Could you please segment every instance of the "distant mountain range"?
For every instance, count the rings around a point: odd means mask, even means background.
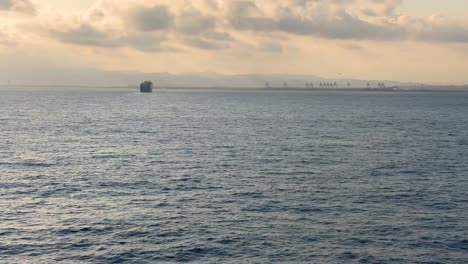
[[[84,69],[63,70],[59,69],[55,71],[48,70],[20,71],[13,71],[9,72],[4,68],[0,73],[0,84],[7,85],[72,86],[89,86],[93,87],[97,86],[110,87],[135,87],[141,82],[145,80],[152,80],[156,85],[156,87],[184,87],[217,88],[263,88],[267,86],[274,88],[316,88],[331,89],[354,88],[367,88],[367,83],[369,83],[371,88],[381,88],[377,83],[384,83],[386,87],[397,87],[400,89],[468,89],[468,86],[424,86],[420,84],[385,80],[330,79],[311,75],[295,75],[273,74],[269,75],[251,74],[228,75],[213,73],[187,73],[183,74],[161,73],[121,72]],[[332,85],[319,85],[322,83],[334,84]],[[348,87],[348,81],[351,85]]]

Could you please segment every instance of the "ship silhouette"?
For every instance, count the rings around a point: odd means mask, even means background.
[[[143,93],[152,93],[153,89],[153,83],[150,81],[146,81],[140,84],[140,92]]]

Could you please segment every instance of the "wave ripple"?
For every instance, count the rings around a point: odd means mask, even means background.
[[[363,93],[215,91],[163,91],[150,95],[121,90],[74,90],[60,91],[40,90],[0,91],[0,263],[323,263],[464,263],[468,258],[468,201],[466,197],[468,168],[468,99],[466,94],[396,93]]]

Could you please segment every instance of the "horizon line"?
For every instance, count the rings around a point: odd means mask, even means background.
[[[361,91],[384,92],[404,92],[419,91],[438,92],[436,91],[445,92],[468,92],[468,85],[431,85],[417,86],[413,85],[399,86],[391,86],[382,88],[356,87],[334,87],[322,88],[318,87],[314,88],[310,87],[298,87],[294,86],[286,87],[277,86],[263,87],[258,86],[254,87],[219,86],[174,86],[166,85],[164,86],[156,86],[156,90],[171,90],[169,89],[180,90],[186,89],[193,90],[201,90],[205,89],[214,90],[241,90],[288,91]],[[34,84],[0,84],[0,87],[9,88],[67,88],[85,88],[120,89],[137,89],[139,85],[113,85],[109,86],[97,85],[60,85],[56,84],[52,85]]]

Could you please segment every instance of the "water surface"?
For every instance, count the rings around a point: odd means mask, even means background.
[[[178,262],[201,263],[464,263],[468,258],[468,93],[289,92],[255,91],[161,91],[151,94],[141,94],[128,89],[2,89],[0,96],[0,263],[172,263]]]

